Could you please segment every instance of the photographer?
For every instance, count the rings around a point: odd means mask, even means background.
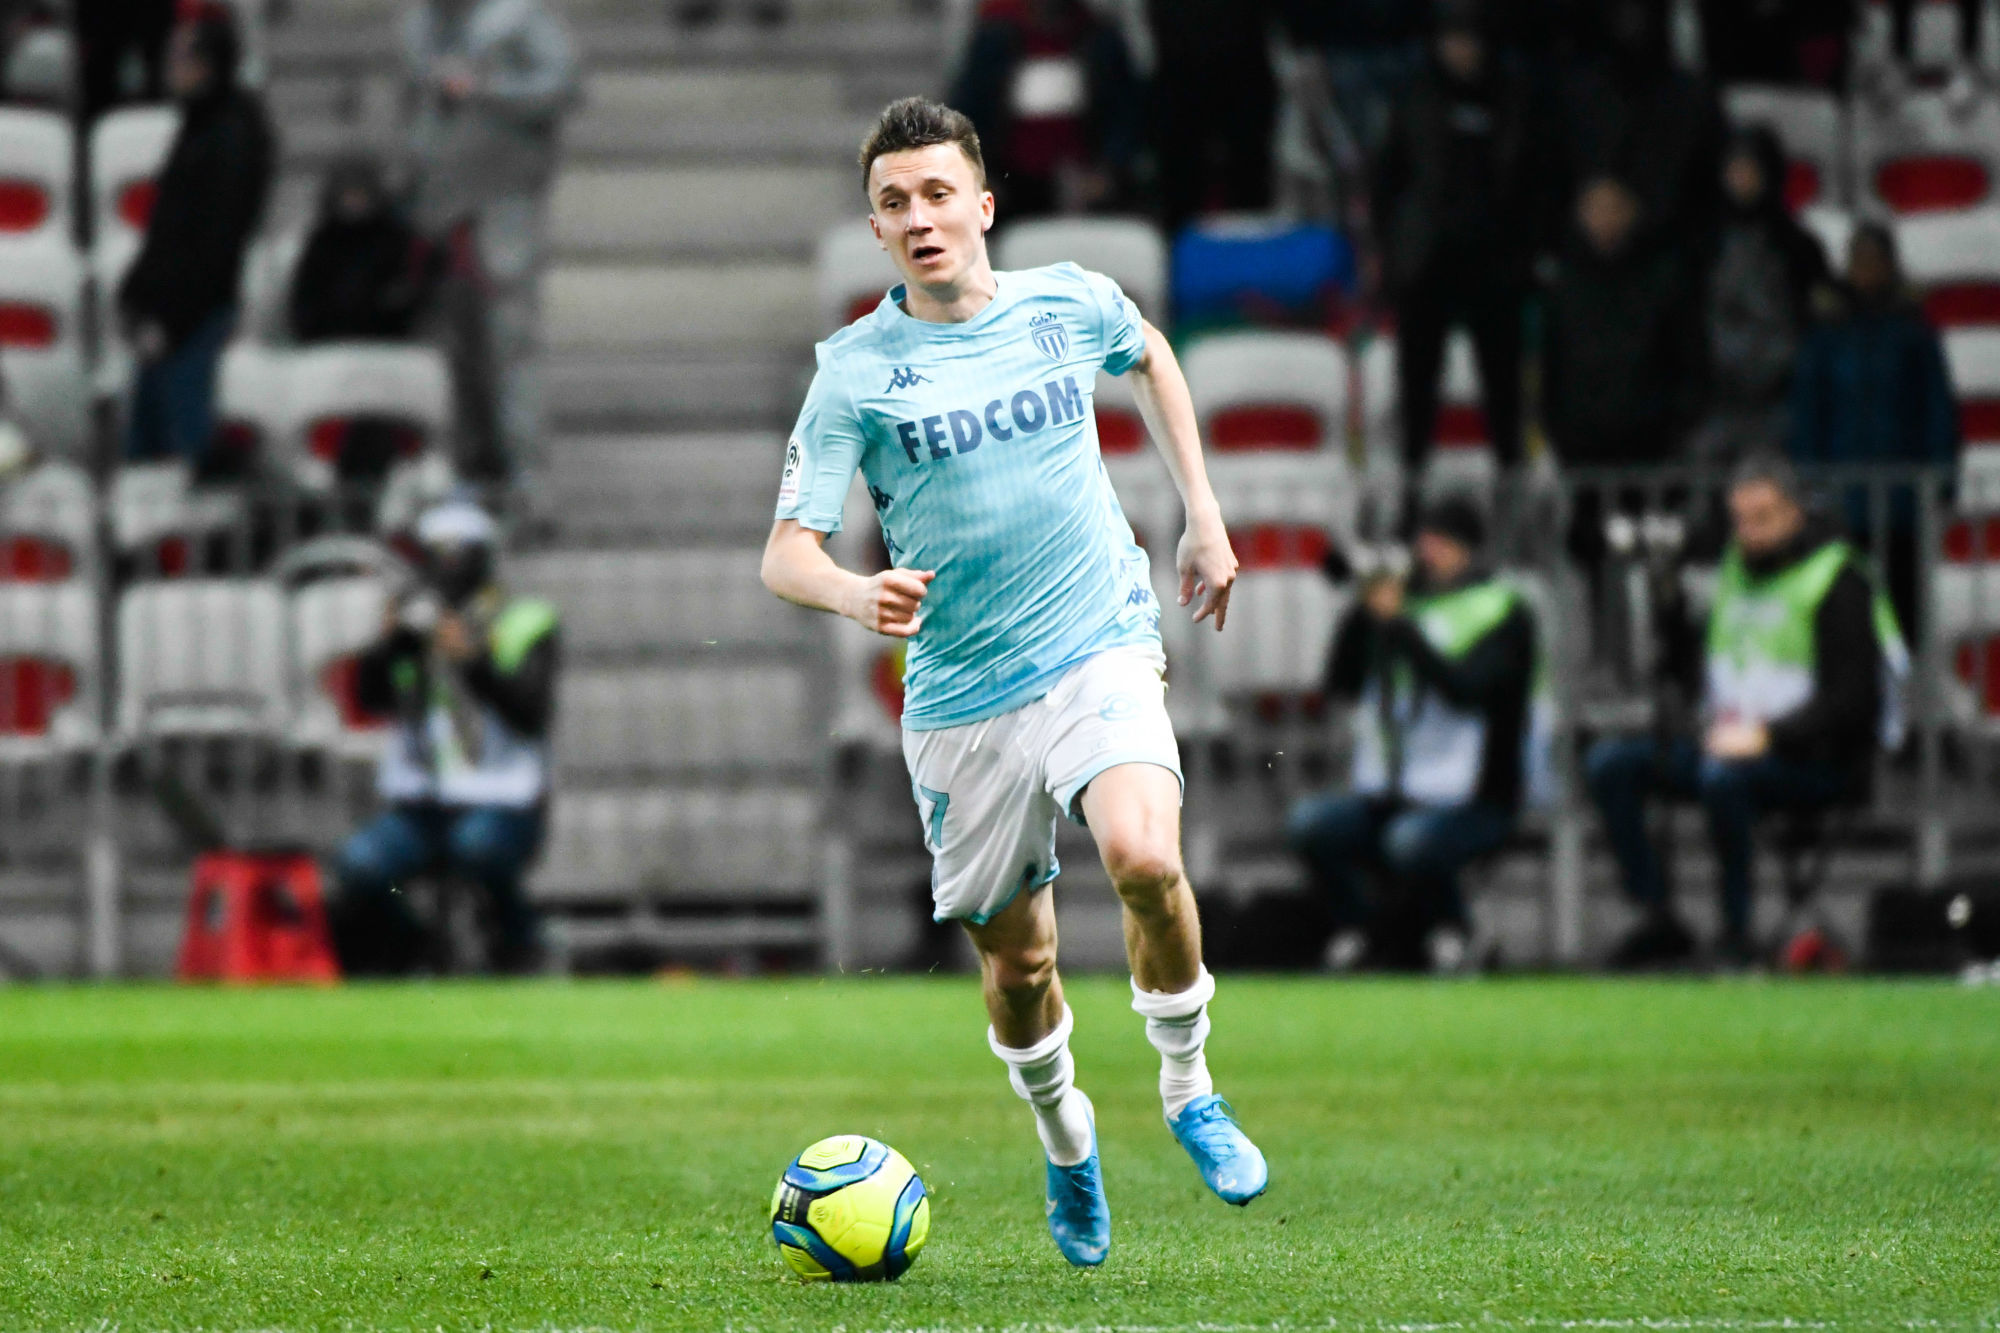
[[[1504,844],[1514,828],[1524,784],[1524,758],[1537,651],[1534,615],[1515,589],[1492,575],[1480,562],[1485,528],[1476,507],[1462,499],[1445,499],[1423,512],[1415,538],[1416,573],[1408,588],[1396,561],[1364,572],[1361,602],[1339,628],[1326,677],[1328,695],[1356,702],[1352,793],[1320,795],[1300,802],[1288,819],[1288,839],[1330,898],[1335,934],[1326,957],[1337,970],[1356,966],[1372,948],[1379,954],[1395,922],[1420,921],[1432,970],[1458,971],[1470,962],[1466,918],[1457,878],[1464,865]],[[1371,911],[1356,873],[1363,866],[1376,872],[1382,899]]]
[[[1727,494],[1734,539],[1725,552],[1703,647],[1705,732],[1700,739],[1605,739],[1587,757],[1587,780],[1629,893],[1647,915],[1613,953],[1612,966],[1633,967],[1678,963],[1694,954],[1694,940],[1668,901],[1667,885],[1645,827],[1645,798],[1654,793],[1695,798],[1703,805],[1720,871],[1723,923],[1717,954],[1728,964],[1755,961],[1750,932],[1753,823],[1773,810],[1811,811],[1866,798],[1876,745],[1897,730],[1893,681],[1907,670],[1907,657],[1892,613],[1851,547],[1804,508],[1796,478],[1783,458],[1761,454],[1741,464]]]
[[[388,808],[349,838],[339,857],[336,918],[343,963],[350,971],[403,971],[420,961],[427,940],[399,891],[408,878],[429,872],[463,875],[488,895],[495,929],[495,963],[504,970],[530,970],[537,962],[537,921],[523,896],[522,877],[543,839],[548,781],[547,747],[558,662],[558,614],[547,602],[507,598],[494,577],[494,521],[473,503],[452,500],[425,513],[418,524],[425,583],[388,609],[384,637],[358,661],[355,693],[362,708],[394,716],[394,730],[381,759],[378,784]]]

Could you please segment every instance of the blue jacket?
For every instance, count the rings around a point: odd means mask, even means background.
[[[1877,310],[1856,308],[1840,319],[1814,328],[1802,349],[1792,391],[1791,454],[1803,464],[1952,464],[1960,437],[1957,405],[1938,337],[1914,306],[1899,305]]]

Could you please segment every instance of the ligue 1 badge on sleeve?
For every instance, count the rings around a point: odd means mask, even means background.
[[[789,440],[785,456],[779,492],[779,504],[787,504],[796,500],[803,461],[801,443],[794,437]]]
[[[1069,348],[1068,335],[1056,314],[1044,313],[1030,319],[1030,333],[1035,346],[1052,361],[1062,362],[1068,354]]]

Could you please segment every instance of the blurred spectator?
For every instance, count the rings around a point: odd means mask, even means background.
[[[545,258],[545,199],[556,165],[562,114],[578,94],[579,74],[573,43],[565,26],[542,0],[416,0],[405,16],[404,35],[406,73],[417,110],[410,141],[417,174],[417,224],[427,235],[444,240],[453,260],[449,324],[463,433],[458,466],[466,476],[497,478],[532,455],[542,431],[539,281]]]
[[[354,157],[330,168],[322,193],[318,216],[293,274],[289,302],[292,335],[300,343],[345,339],[406,339],[411,335],[425,292],[426,250],[413,228],[397,213],[383,185],[380,167],[370,158]]]
[[[1205,210],[1258,211],[1270,208],[1273,195],[1272,139],[1277,94],[1268,46],[1271,0],[1147,0],[1156,54],[1153,83],[1154,135],[1164,222],[1171,233]]]
[[[117,293],[117,308],[138,362],[125,443],[127,459],[178,457],[197,463],[206,458],[212,433],[216,365],[235,325],[243,256],[261,217],[272,173],[275,144],[260,99],[237,85],[239,46],[233,15],[226,9],[212,6],[173,31],[168,54],[168,80],[183,116],[163,167],[144,240]]]
[[[1712,240],[1718,209],[1718,169],[1724,122],[1712,90],[1671,63],[1664,0],[1606,0],[1600,11],[1595,50],[1575,65],[1565,81],[1561,116],[1568,193],[1575,194],[1596,180],[1615,178],[1636,195],[1639,247],[1672,246],[1692,264],[1702,264]]]
[[[537,920],[523,893],[523,877],[543,839],[548,781],[548,744],[558,669],[558,618],[548,602],[509,598],[498,582],[495,566],[496,530],[490,516],[469,501],[453,500],[425,512],[417,527],[425,581],[386,612],[383,638],[360,658],[356,674],[356,701],[363,710],[393,716],[396,726],[381,759],[378,786],[388,808],[350,837],[339,855],[335,921],[344,967],[360,972],[405,971],[421,962],[428,943],[401,890],[413,876],[443,873],[468,879],[485,894],[493,925],[495,961],[503,970],[531,969],[538,961]]]
[[[1286,30],[1295,46],[1323,57],[1335,109],[1359,154],[1371,157],[1378,152],[1389,131],[1393,110],[1403,97],[1424,60],[1425,6],[1412,0],[1348,0],[1344,3],[1328,3],[1324,0],[1279,0],[1279,10]]]
[[[110,107],[126,101],[157,101],[170,94],[166,80],[166,49],[177,11],[176,0],[76,0],[76,25],[80,50],[83,115],[86,122]]]
[[[1844,87],[1849,54],[1849,37],[1858,17],[1856,0],[1700,0],[1699,8],[1707,75],[1718,84],[1749,82],[1785,85],[1806,84],[1832,88]]]
[[[1709,417],[1695,438],[1698,457],[1729,462],[1750,453],[1783,447],[1786,411],[1800,346],[1809,331],[1816,306],[1831,300],[1829,271],[1820,241],[1791,217],[1782,194],[1787,170],[1782,148],[1772,131],[1759,126],[1736,133],[1725,153],[1722,170],[1724,210],[1715,256],[1708,278]]]
[[[1812,329],[1805,342],[1792,390],[1790,453],[1801,464],[1835,465],[1878,464],[1949,467],[1955,464],[1960,436],[1958,407],[1939,339],[1905,285],[1893,232],[1878,223],[1859,226],[1849,242],[1848,267],[1836,317]],[[1839,498],[1850,530],[1873,538],[1881,556],[1892,600],[1904,624],[1916,626],[1920,609],[1916,503],[1907,487],[1893,487],[1884,517],[1888,532],[1872,532],[1876,516],[1865,492],[1857,487]]]
[[[1383,248],[1383,282],[1396,313],[1403,461],[1411,479],[1418,477],[1431,449],[1446,334],[1454,324],[1465,324],[1474,342],[1491,439],[1503,464],[1518,462],[1521,450],[1523,309],[1543,206],[1544,163],[1539,160],[1533,93],[1524,70],[1497,50],[1490,39],[1483,0],[1441,0],[1430,57],[1396,114],[1376,166],[1375,233]]]
[[[1129,198],[1143,130],[1142,91],[1123,37],[1117,29],[1099,20],[1080,0],[986,0],[973,33],[949,102],[974,120],[1004,218],[1120,208]]]
[[[1672,248],[1642,244],[1639,197],[1621,181],[1604,177],[1586,186],[1576,204],[1578,238],[1562,261],[1548,294],[1545,313],[1544,412],[1546,425],[1563,462],[1575,466],[1647,464],[1671,458],[1695,419],[1701,398],[1703,351],[1698,297],[1682,261]]]
[[[1899,724],[1895,683],[1908,669],[1899,631],[1856,554],[1826,521],[1807,516],[1796,479],[1782,457],[1759,454],[1740,466],[1727,496],[1734,538],[1724,557],[1705,637],[1704,734],[1699,738],[1606,739],[1591,747],[1586,764],[1588,788],[1601,813],[1627,891],[1647,914],[1611,956],[1614,967],[1678,963],[1694,953],[1694,939],[1674,910],[1645,822],[1645,800],[1655,794],[1697,799],[1704,807],[1719,868],[1723,927],[1717,950],[1724,962],[1749,963],[1758,955],[1751,938],[1753,828],[1757,819],[1777,811],[1816,811],[1866,798],[1878,741],[1891,739]]]
[[[1849,243],[1846,278],[1836,317],[1812,329],[1806,338],[1792,393],[1791,452],[1801,464],[1903,463],[1948,465],[1954,462],[1958,440],[1958,411],[1939,339],[1905,285],[1893,232],[1878,223],[1858,226]]]
[[[1356,965],[1400,923],[1414,919],[1423,931],[1432,968],[1454,972],[1468,962],[1467,919],[1457,880],[1464,865],[1502,845],[1512,832],[1522,799],[1537,632],[1533,614],[1517,592],[1482,565],[1484,524],[1471,502],[1453,497],[1433,503],[1417,525],[1415,577],[1406,597],[1401,570],[1366,572],[1361,602],[1340,625],[1325,678],[1329,697],[1354,701],[1355,751],[1351,791],[1300,801],[1288,818],[1288,839],[1330,899],[1335,931],[1327,962],[1338,969]],[[1375,871],[1381,900],[1370,905],[1357,871]]]

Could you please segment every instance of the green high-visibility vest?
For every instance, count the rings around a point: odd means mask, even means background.
[[[1841,573],[1850,567],[1869,577],[1859,555],[1845,541],[1830,540],[1804,559],[1761,579],[1752,576],[1735,544],[1724,555],[1706,637],[1706,706],[1711,717],[1766,722],[1780,718],[1805,704],[1813,694],[1816,665],[1815,625],[1819,609]],[[1901,686],[1909,671],[1909,655],[1891,604],[1871,577],[1874,625],[1883,668],[1883,709],[1877,728],[1884,746],[1899,745],[1903,729]]]
[[[405,724],[384,748],[378,769],[378,791],[389,801],[435,800],[450,805],[494,805],[521,809],[538,803],[547,791],[547,740],[517,734],[494,709],[469,698],[459,703],[472,714],[473,735],[465,737],[453,716],[453,701],[445,681],[432,679],[430,701],[418,727]],[[488,635],[490,660],[496,673],[505,677],[518,671],[531,650],[558,630],[558,615],[552,604],[534,598],[508,601],[493,619]]]
[[[1399,664],[1392,674],[1390,698],[1384,701],[1381,680],[1371,676],[1364,685],[1356,715],[1352,786],[1364,794],[1396,793],[1421,804],[1461,804],[1476,794],[1486,742],[1486,719],[1479,711],[1457,708],[1431,690],[1417,691],[1407,664]],[[1518,588],[1497,577],[1443,593],[1411,598],[1406,613],[1433,648],[1448,661],[1459,662],[1516,610],[1523,596]],[[1524,742],[1525,793],[1530,802],[1546,798],[1546,764],[1535,757],[1546,753],[1551,710],[1547,707],[1546,674],[1539,661]]]

